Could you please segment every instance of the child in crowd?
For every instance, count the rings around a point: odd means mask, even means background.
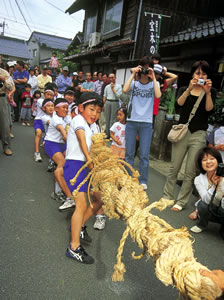
[[[122,105],[117,111],[117,118],[118,122],[115,122],[110,129],[110,136],[112,139],[112,143],[111,148],[112,152],[120,158],[123,159],[125,158],[125,132],[127,113],[127,109],[125,105]]]
[[[33,95],[33,99],[32,108],[31,107],[32,111],[32,116],[35,117],[36,117],[37,113],[37,102],[39,98],[40,100],[41,96],[41,92],[42,91],[36,90]]]
[[[49,65],[50,68],[51,66],[52,70],[53,71],[55,71],[56,72],[59,67],[59,62],[56,56],[57,56],[57,53],[55,52],[53,52],[52,55]]]
[[[44,100],[43,98],[39,98],[37,102],[37,111],[36,116],[34,121],[35,139],[35,147],[34,160],[37,162],[41,162],[42,160],[39,150],[41,138],[42,138],[42,134],[43,132],[44,134],[45,130],[43,123],[41,119],[45,113],[42,108],[42,104]],[[44,97],[45,99],[49,98],[53,100],[54,98],[54,90],[49,87],[47,87],[44,91]]]
[[[21,97],[22,101],[21,113],[20,114],[21,124],[24,126],[30,126],[31,112],[32,104],[31,89],[31,85],[27,83],[26,85],[25,83],[25,93],[24,91]]]
[[[73,103],[74,105],[75,97],[75,93],[72,88],[73,87],[68,87],[65,92],[64,94],[64,98],[68,101],[68,113],[66,117],[66,121],[69,125],[70,124],[72,119],[71,114],[71,110]]]
[[[65,163],[65,158],[64,158],[66,147],[66,143],[67,135],[65,129],[66,125],[65,118],[67,114],[68,110],[68,103],[66,99],[62,98],[58,98],[55,102],[55,113],[54,113],[48,128],[45,138],[45,143],[44,145],[45,151],[50,159],[52,159],[55,163],[59,169],[63,167]],[[50,196],[56,200],[61,200],[61,188],[56,182],[55,187],[55,192]]]
[[[63,170],[64,174],[61,178],[65,179],[66,185],[62,180],[61,183],[63,186],[63,190],[69,188],[71,198],[72,197],[72,193],[88,174],[88,170],[84,169],[78,177],[76,183],[72,186],[70,183],[70,179],[72,179],[85,162],[91,160],[89,153],[91,142],[92,132],[91,127],[99,118],[103,105],[103,101],[101,96],[94,92],[86,92],[81,95],[78,104],[79,114],[75,117],[73,119],[70,125],[67,139],[66,162]],[[80,189],[76,198],[75,197],[76,208],[71,220],[71,242],[67,249],[66,255],[82,263],[90,264],[94,262],[93,258],[87,254],[83,247],[80,244],[80,239],[87,242],[91,242],[91,238],[87,234],[85,223],[102,205],[101,194],[95,192],[91,194],[93,202],[93,207],[89,206],[87,207],[86,196],[88,185],[88,180]],[[89,164],[89,169],[93,168],[93,164]]]

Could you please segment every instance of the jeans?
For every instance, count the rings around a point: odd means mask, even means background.
[[[139,136],[140,160],[139,165],[139,172],[140,174],[139,181],[142,185],[142,183],[146,184],[148,183],[149,167],[149,158],[150,148],[152,136],[152,123],[140,122],[131,121],[127,121],[126,126],[126,130],[125,134],[126,138],[126,148],[125,161],[128,163],[133,167],[134,167],[134,162],[136,147],[136,136]]]

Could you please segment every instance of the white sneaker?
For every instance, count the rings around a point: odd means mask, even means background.
[[[147,185],[143,183],[140,185],[142,186],[144,191],[147,190]]]
[[[66,198],[65,202],[58,208],[60,210],[58,211],[63,211],[68,209],[74,206],[75,206],[75,204],[74,200],[70,198]]]
[[[34,160],[37,162],[41,162],[42,160],[41,156],[39,152],[35,152],[34,155]]]
[[[93,226],[94,229],[103,230],[105,228],[106,220],[106,216],[102,215],[98,215],[100,214],[96,215],[96,220]]]
[[[191,228],[190,229],[192,232],[197,233],[201,233],[204,229],[201,228],[196,225]]]

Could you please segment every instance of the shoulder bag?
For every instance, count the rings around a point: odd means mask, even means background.
[[[183,124],[173,125],[167,137],[170,142],[174,143],[178,142],[183,139],[186,134],[188,130],[188,127],[190,122],[194,116],[201,101],[205,93],[204,89],[199,96],[191,112],[187,123],[185,124]]]

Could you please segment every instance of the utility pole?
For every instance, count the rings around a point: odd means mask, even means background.
[[[0,27],[4,28],[3,29],[2,33],[1,34],[3,37],[5,32],[5,26],[8,24],[6,24],[4,19],[3,23],[0,23]]]

